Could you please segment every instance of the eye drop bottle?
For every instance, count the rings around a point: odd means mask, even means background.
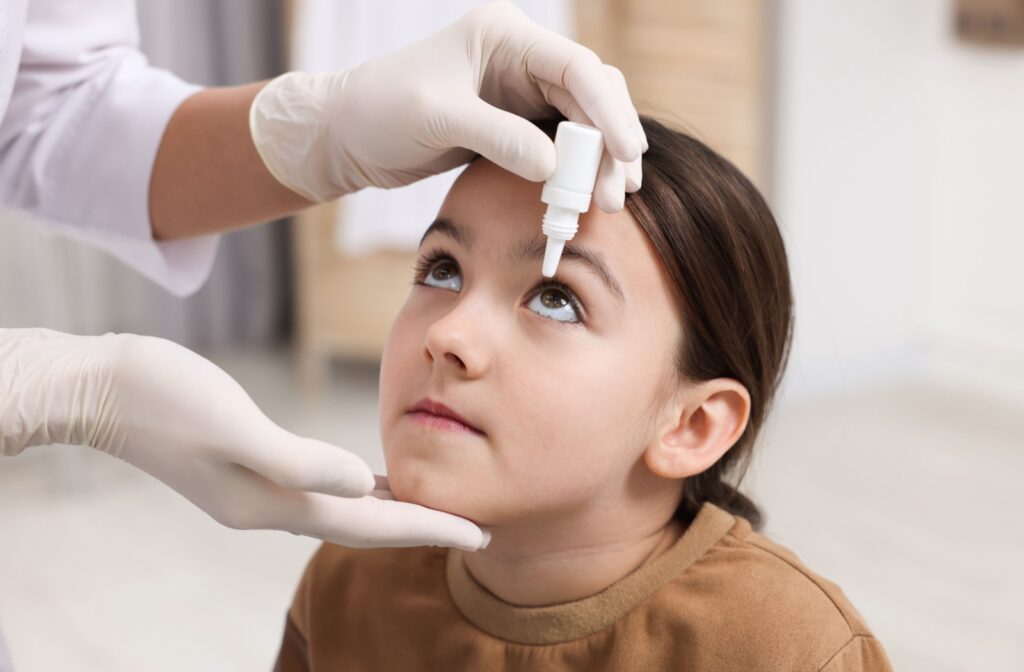
[[[592,126],[563,120],[557,128],[554,144],[556,152],[556,170],[543,187],[541,201],[549,205],[543,218],[542,231],[548,237],[542,269],[543,276],[552,277],[556,270],[566,241],[571,240],[577,232],[579,214],[588,211],[603,150],[603,137],[601,132]]]

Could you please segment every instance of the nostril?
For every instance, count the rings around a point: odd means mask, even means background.
[[[445,353],[445,357],[454,364],[465,370],[466,366],[465,363],[458,356],[453,353]]]

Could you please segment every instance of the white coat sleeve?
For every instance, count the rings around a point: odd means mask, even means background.
[[[217,236],[159,243],[153,239],[148,209],[149,182],[156,154],[169,118],[184,99],[199,89],[162,70],[150,67],[138,48],[139,36],[133,0],[33,0],[28,4],[22,52],[10,103],[0,123],[0,205],[36,214],[50,231],[98,246],[177,295],[187,295],[199,288],[208,276],[216,253]]]

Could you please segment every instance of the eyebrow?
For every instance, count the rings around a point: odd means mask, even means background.
[[[426,230],[420,240],[418,247],[421,247],[423,243],[430,234],[435,233],[443,234],[455,240],[468,249],[472,248],[474,238],[473,232],[450,218],[437,218]]]
[[[625,301],[624,292],[600,253],[567,241],[563,249],[561,260],[579,262],[589,269],[621,303]],[[453,219],[445,217],[436,219],[427,229],[420,240],[419,247],[432,234],[440,234],[448,236],[468,249],[472,248],[474,240],[473,232]],[[518,265],[530,260],[543,259],[546,247],[546,238],[540,235],[523,239],[513,246],[509,254],[510,263]]]

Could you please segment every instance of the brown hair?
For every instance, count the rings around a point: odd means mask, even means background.
[[[752,183],[731,163],[694,138],[646,116],[640,118],[651,148],[644,154],[642,188],[626,197],[625,205],[650,238],[678,294],[684,316],[683,335],[673,366],[682,380],[700,381],[723,377],[735,379],[747,388],[752,403],[747,427],[733,447],[708,470],[685,481],[676,517],[689,523],[706,501],[748,519],[755,529],[761,528],[763,516],[758,507],[737,489],[749,465],[755,440],[764,422],[787,359],[792,329],[792,299],[789,272],[783,240],[769,207]]]

